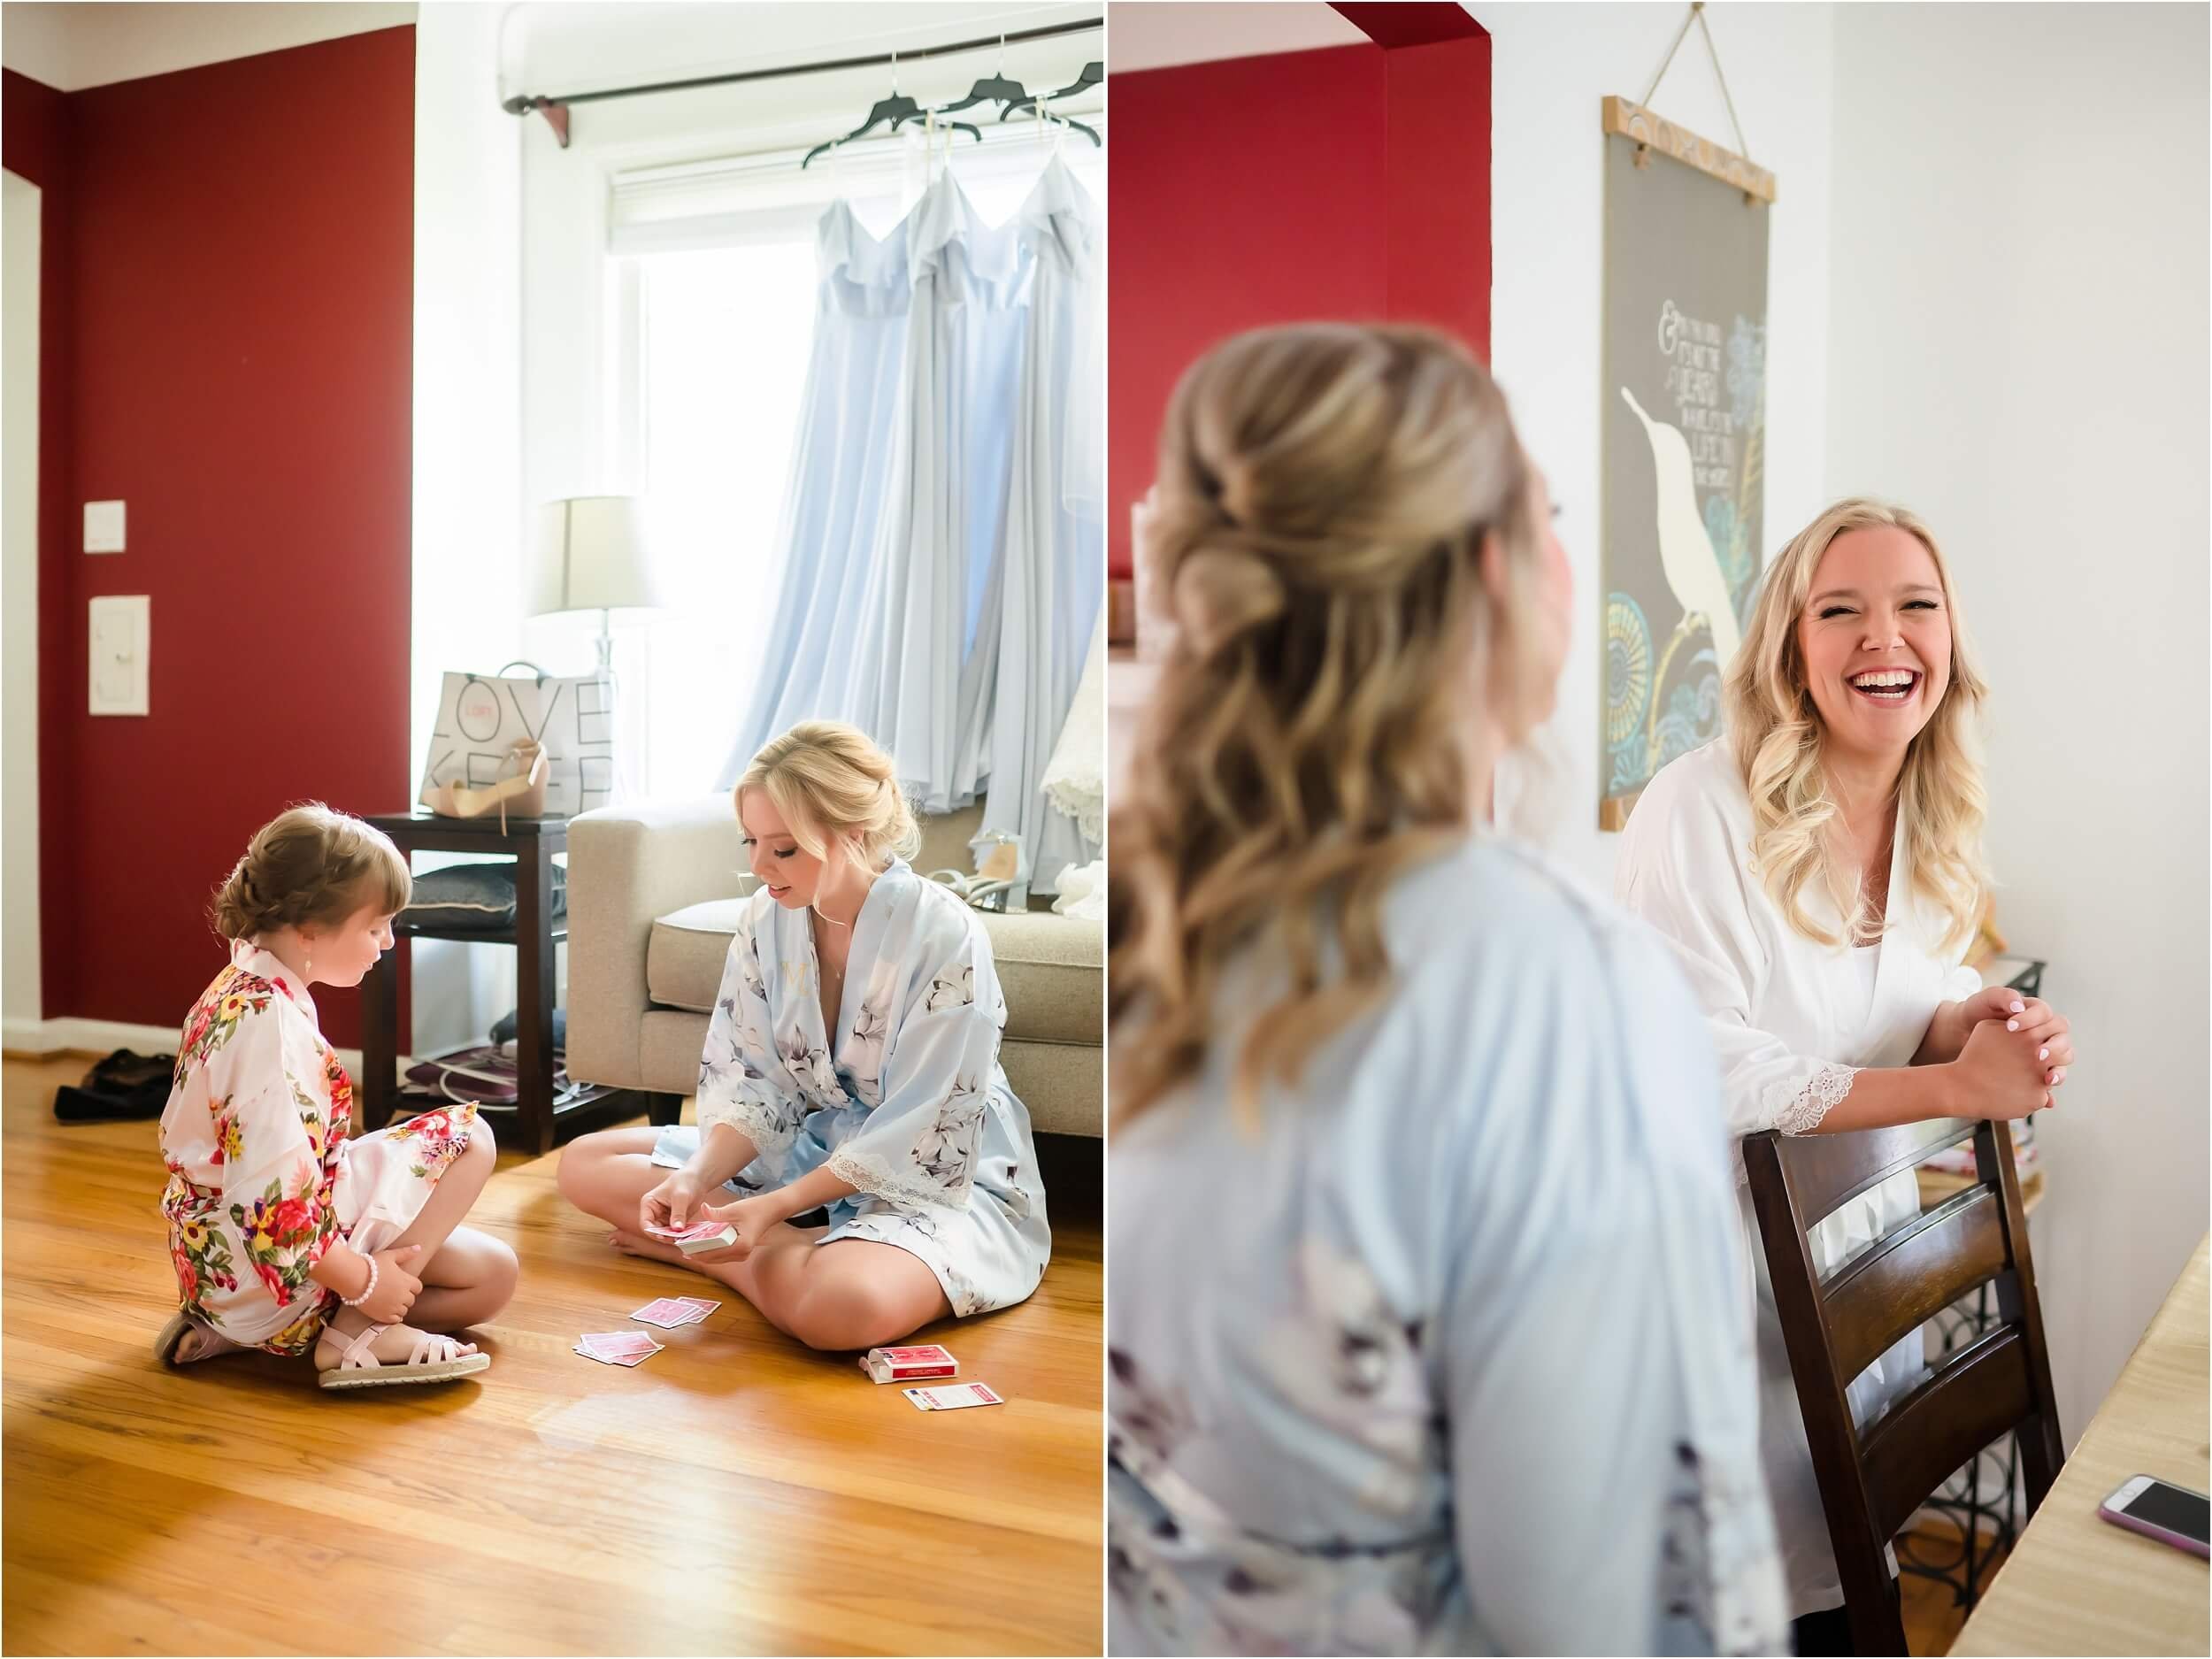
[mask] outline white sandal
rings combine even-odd
[[[487,1370],[491,1363],[487,1354],[459,1355],[460,1343],[453,1337],[420,1332],[406,1363],[383,1363],[369,1351],[377,1338],[390,1326],[372,1325],[346,1344],[337,1365],[319,1374],[319,1386],[326,1390],[424,1384],[449,1380]],[[339,1340],[333,1332],[324,1333],[334,1340]],[[433,1357],[434,1350],[444,1349]]]

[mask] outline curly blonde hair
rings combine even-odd
[[[762,747],[733,788],[732,804],[741,818],[743,795],[749,789],[761,789],[773,803],[797,843],[814,857],[824,856],[832,837],[856,837],[864,865],[877,869],[892,855],[910,858],[921,844],[918,826],[897,782],[893,759],[856,727],[843,722],[803,721]]]
[[[1406,871],[1471,832],[1471,742],[1481,690],[1502,664],[1515,685],[1530,632],[1537,549],[1531,472],[1501,393],[1466,349],[1440,334],[1410,327],[1309,325],[1246,333],[1214,348],[1183,376],[1163,426],[1150,533],[1141,555],[1172,611],[1175,636],[1116,798],[1110,830],[1109,997],[1116,1123],[1125,1123],[1202,1067],[1215,1031],[1215,993],[1228,960],[1270,926],[1277,930],[1291,988],[1250,1027],[1232,1078],[1232,1105],[1248,1123],[1264,1082],[1294,1083],[1315,1048],[1386,997],[1392,976],[1380,930],[1383,898]],[[1506,598],[1494,603],[1478,565],[1493,534],[1502,546]],[[1333,936],[1341,966],[1324,983],[1324,928]]]
[[[1835,947],[1846,941],[1808,913],[1805,895],[1817,882],[1828,892],[1853,937],[1875,931],[1860,872],[1832,844],[1839,805],[1828,790],[1823,757],[1825,731],[1808,683],[1797,628],[1822,557],[1838,537],[1850,531],[1887,526],[1905,531],[1925,546],[1938,574],[1951,631],[1949,683],[1941,701],[1909,748],[1897,787],[1897,826],[1909,887],[1947,919],[1947,948],[1970,938],[1986,906],[1992,884],[1980,844],[1987,803],[1977,739],[1977,718],[1989,691],[1963,626],[1947,562],[1927,526],[1904,508],[1856,496],[1835,503],[1791,541],[1767,569],[1746,638],[1724,680],[1725,719],[1734,758],[1750,796],[1754,825],[1753,862],[1766,890],[1793,930],[1816,942]]]
[[[316,802],[290,808],[258,830],[213,897],[211,914],[216,931],[227,940],[248,940],[281,926],[337,926],[365,906],[373,906],[380,915],[397,915],[411,898],[411,878],[407,860],[388,836],[363,820]]]

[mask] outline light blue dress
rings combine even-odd
[[[1112,1653],[1786,1652],[1783,1585],[1758,1455],[1756,1379],[1747,1281],[1709,1039],[1666,948],[1642,926],[1586,897],[1534,855],[1499,842],[1471,843],[1403,878],[1386,901],[1384,935],[1396,973],[1387,1001],[1318,1050],[1294,1091],[1270,1090],[1248,1133],[1226,1107],[1229,1065],[1250,1013],[1280,993],[1280,952],[1249,949],[1225,976],[1217,1041],[1202,1073],[1116,1133],[1109,1193],[1110,1632]]]
[[[1102,287],[1103,213],[1067,167],[1055,158],[1012,219],[988,226],[948,169],[887,236],[874,238],[841,201],[823,215],[817,234],[821,278],[809,373],[779,542],[783,571],[775,615],[721,782],[727,788],[764,742],[803,718],[847,719],[889,751],[915,809],[936,816],[984,801],[982,831],[1018,833],[1034,887],[1052,892],[1062,867],[1095,858],[1100,849],[1045,800],[1042,776],[1080,682],[1088,641],[1102,602],[1103,513],[1095,410],[1105,395],[1096,338]]]
[[[748,902],[730,949],[701,1065],[697,1128],[663,1131],[655,1161],[680,1163],[709,1125],[728,1122],[749,1139],[759,1155],[729,1186],[741,1194],[780,1188],[825,1165],[859,1190],[832,1206],[825,1240],[856,1237],[901,1247],[930,1265],[959,1317],[1018,1303],[1033,1292],[1050,1254],[1050,1234],[1028,1115],[998,1064],[1005,1010],[987,936],[974,913],[949,891],[895,858],[872,885],[855,923],[835,1040],[825,1033],[812,935],[806,910],[785,910],[762,888]]]

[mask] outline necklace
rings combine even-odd
[[[841,986],[847,967],[843,962],[833,961],[825,949],[822,936],[817,931],[813,939],[818,964],[826,983],[833,982]],[[818,921],[833,926],[841,926],[849,932],[850,924],[840,924],[810,907],[813,917]]]

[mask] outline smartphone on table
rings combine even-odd
[[[2100,1507],[2099,1517],[2115,1525],[2154,1538],[2202,1558],[2212,1559],[2212,1548],[2207,1541],[2212,1504],[2205,1495],[2147,1475],[2136,1475],[2110,1494]]]

